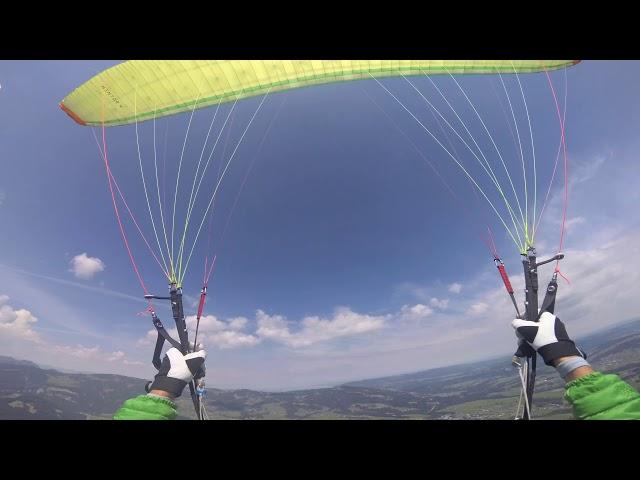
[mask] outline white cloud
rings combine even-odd
[[[449,299],[439,299],[435,297],[430,299],[430,305],[433,307],[440,309],[445,309],[447,308],[449,303]]]
[[[121,351],[115,351],[108,355],[106,359],[108,362],[112,362],[123,361],[125,358],[125,353]]]
[[[205,338],[205,345],[214,345],[222,349],[227,349],[243,347],[251,347],[257,345],[260,341],[259,337],[252,335],[230,330],[223,331],[207,335],[203,335]]]
[[[243,347],[251,347],[257,345],[261,340],[254,335],[242,333],[240,330],[245,329],[249,319],[242,317],[236,317],[226,320],[221,320],[212,314],[201,317],[198,332],[199,332],[198,343],[203,343],[205,347],[212,345],[223,349],[227,349]],[[188,327],[194,332],[197,321],[196,316],[187,316],[186,320]]]
[[[462,284],[458,283],[453,283],[449,285],[448,290],[450,293],[459,294],[462,290]]]
[[[153,330],[149,330],[146,335],[142,338],[139,339],[136,343],[136,348],[142,348],[149,347],[155,344],[157,337],[157,332],[154,328]]]
[[[577,226],[581,225],[585,223],[586,223],[586,219],[584,217],[580,216],[575,216],[577,217],[570,218],[566,220],[565,227],[567,232],[571,232],[575,230]]]
[[[84,362],[91,362],[117,364],[131,366],[142,366],[142,362],[128,360],[127,355],[122,351],[106,351],[98,346],[89,347],[81,345],[48,345],[47,348],[57,356],[66,356]]]
[[[143,362],[137,361],[133,361],[126,359],[122,359],[121,363],[125,366],[143,366],[146,364]]]
[[[241,330],[245,329],[248,323],[248,319],[244,317],[237,317],[229,319],[228,320],[228,324],[230,329],[233,330]]]
[[[335,310],[333,318],[324,318],[317,316],[310,316],[303,318],[301,322],[302,328],[295,332],[291,331],[285,317],[278,315],[269,315],[260,309],[256,313],[258,328],[255,332],[259,337],[281,343],[294,348],[305,347],[317,343],[341,337],[358,335],[374,331],[383,328],[388,316],[375,316],[359,314],[346,307],[340,307]]]
[[[433,310],[428,306],[421,304],[417,304],[412,306],[404,305],[401,309],[399,313],[399,318],[402,320],[406,320],[417,321],[425,319],[433,314]]]
[[[92,279],[97,273],[102,272],[105,268],[103,261],[96,257],[88,257],[86,253],[76,255],[71,261],[71,270],[77,278],[85,279]]]
[[[570,160],[572,168],[571,174],[569,178],[569,187],[576,187],[580,184],[584,183],[596,178],[601,168],[610,158],[601,155],[588,158],[586,160],[571,158]]]
[[[86,347],[81,345],[72,346],[66,345],[60,345],[54,346],[53,350],[58,354],[61,354],[74,357],[78,359],[86,360],[91,359],[97,359],[100,354],[100,348],[97,346],[90,347]]]
[[[8,304],[9,297],[5,295],[0,295],[0,331],[5,339],[13,338],[14,339],[25,340],[37,343],[42,343],[40,336],[31,327],[39,321],[29,310],[23,309],[15,309]]]
[[[220,320],[214,315],[206,315],[201,317],[198,329],[198,344],[202,343],[205,349],[210,346],[214,346],[223,349],[228,349],[244,347],[251,347],[260,343],[260,338],[253,334],[242,333],[241,331],[247,327],[248,319],[244,317],[236,317],[226,320]],[[155,344],[157,336],[156,330],[149,330],[145,336],[137,341],[136,345],[139,347],[148,347]],[[190,315],[185,318],[188,328],[191,332],[195,332],[197,321],[196,315]],[[174,338],[178,338],[176,327],[172,328],[167,328],[168,334]]]
[[[382,328],[384,321],[384,317],[359,314],[345,307],[340,307],[335,310],[333,318],[326,319],[316,316],[305,317],[302,321],[305,331],[312,332],[319,339],[326,339],[349,335],[358,334]]]
[[[228,325],[223,321],[219,320],[216,316],[212,315],[206,315],[201,317],[199,325],[198,330],[203,333],[211,332],[222,331],[228,328]],[[197,319],[196,315],[190,315],[185,318],[188,328],[195,330],[197,323]]]
[[[489,307],[489,305],[487,304],[482,302],[478,302],[471,305],[467,310],[467,314],[469,315],[476,316],[481,315],[487,311]]]
[[[258,326],[256,333],[259,337],[285,342],[293,336],[289,331],[289,329],[285,317],[278,315],[269,315],[262,310],[257,310],[256,315]]]

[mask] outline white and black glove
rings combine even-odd
[[[519,319],[513,320],[511,324],[516,331],[516,335],[528,345],[540,354],[547,365],[553,365],[553,361],[561,357],[576,356],[587,358],[583,353],[568,336],[564,323],[554,315],[548,312],[544,312],[540,317],[539,321],[535,322]]]
[[[172,397],[176,398],[181,395],[186,385],[193,380],[195,376],[202,377],[204,370],[204,362],[206,358],[206,350],[201,350],[184,355],[177,348],[172,348],[168,350],[163,358],[159,371],[148,390],[160,390],[168,392]]]

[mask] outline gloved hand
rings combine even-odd
[[[540,317],[539,322],[535,322],[519,319],[513,320],[511,324],[516,331],[516,335],[528,345],[539,353],[547,365],[554,365],[553,361],[561,357],[578,356],[586,358],[582,351],[576,347],[575,342],[568,337],[564,323],[554,315],[548,312],[544,312]]]
[[[206,358],[206,350],[201,350],[184,355],[177,348],[171,348],[166,352],[157,375],[148,390],[159,390],[167,392],[174,398],[180,397],[185,387],[196,375],[203,376],[204,368],[204,362]]]

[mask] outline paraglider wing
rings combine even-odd
[[[578,62],[567,60],[165,60],[135,60],[121,63],[98,74],[72,92],[60,103],[60,107],[78,124],[92,126],[117,126],[162,117],[226,102],[306,86],[370,78],[441,74],[466,74],[527,73],[562,69]]]

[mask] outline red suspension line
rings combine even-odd
[[[112,179],[121,199],[127,210],[135,226],[147,247],[160,268],[167,278],[169,279],[169,275],[156,255],[153,249],[147,240],[134,216],[127,203],[124,196],[121,191],[115,179],[110,170],[111,179]]]
[[[143,279],[136,264],[130,247],[126,235],[119,212],[113,187],[111,171],[109,163],[106,145],[106,139],[105,126],[103,122],[102,129],[103,157],[110,191],[114,210],[119,227],[122,238],[135,273],[142,288],[145,295],[149,294]]]
[[[558,253],[562,251],[566,232],[566,222],[568,202],[568,157],[566,148],[565,127],[565,122],[561,115],[556,93],[551,80],[549,73],[545,70],[546,75],[553,97],[561,130],[561,141],[563,153],[564,173],[564,187],[563,210]],[[559,266],[559,259],[556,263],[555,272],[558,272],[566,281],[566,277],[560,273]]]
[[[169,278],[169,276],[162,264],[156,255],[142,231],[125,198],[109,166],[108,173],[109,171],[109,176],[115,186],[120,198],[129,214],[129,215],[141,237],[149,250],[151,254],[158,264],[161,270],[166,277]],[[103,159],[105,154],[102,150]],[[95,132],[91,131],[93,132],[95,139]]]

